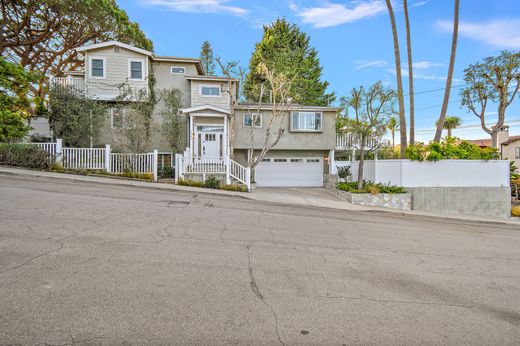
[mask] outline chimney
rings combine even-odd
[[[499,149],[501,145],[501,144],[509,140],[509,126],[507,125],[503,125],[497,134],[497,145]]]

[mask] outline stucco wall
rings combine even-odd
[[[290,132],[290,115],[288,114],[284,117],[279,117],[275,119],[271,128],[273,140],[277,135],[281,123],[284,130],[282,137],[278,143],[274,148],[277,150],[330,150],[334,149],[336,142],[335,120],[336,114],[334,111],[324,111],[322,119],[322,132]],[[240,149],[247,149],[251,147],[251,127],[244,127],[243,120],[244,113],[250,113],[250,111],[244,110],[236,111],[235,118],[235,148]],[[268,126],[272,116],[272,111],[268,110],[262,110],[262,128],[254,128],[254,148],[261,148],[263,144]]]
[[[514,161],[517,167],[520,167],[520,158],[515,157],[516,153],[515,152],[516,148],[520,148],[520,140],[512,143],[506,146],[502,146],[501,148],[502,152],[502,158],[510,161]]]

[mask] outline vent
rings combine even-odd
[[[121,51],[121,47],[117,46],[114,46],[113,48],[113,52],[116,53],[120,53]]]

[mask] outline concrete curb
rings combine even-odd
[[[308,207],[340,210],[356,212],[366,212],[387,213],[407,216],[458,221],[468,221],[482,223],[505,224],[518,226],[520,231],[520,218],[504,219],[478,218],[480,217],[446,215],[410,210],[401,210],[386,208],[367,206],[354,205],[342,199],[346,203],[340,207],[336,205],[317,205],[307,202],[297,202],[293,201],[289,202],[265,198],[254,193],[248,193],[184,186],[123,179],[119,178],[91,176],[86,176],[64,173],[58,173],[3,166],[0,166],[0,173],[24,176],[60,179],[82,182],[87,182],[111,185],[150,188],[164,190],[190,192],[202,194],[211,194],[238,197],[278,205],[286,205]],[[325,190],[332,195],[338,197],[335,193]]]

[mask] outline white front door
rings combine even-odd
[[[223,130],[221,126],[202,126],[198,125],[195,133],[194,144],[194,152],[195,156],[200,157],[223,157]]]

